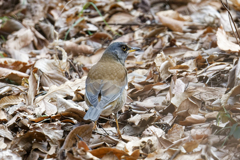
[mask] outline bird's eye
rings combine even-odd
[[[126,46],[122,46],[122,50],[125,51],[127,50],[127,47]]]

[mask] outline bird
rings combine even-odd
[[[86,79],[85,88],[85,101],[89,108],[85,115],[83,119],[86,120],[90,120],[96,122],[101,114],[103,116],[110,116],[113,112],[116,122],[117,130],[119,137],[121,137],[121,133],[119,129],[117,118],[117,114],[120,109],[124,106],[126,100],[127,94],[126,87],[128,83],[127,76],[127,71],[125,67],[125,61],[129,53],[136,51],[140,51],[141,49],[137,47],[130,47],[126,44],[122,42],[115,42],[110,44],[105,51],[100,59],[89,71],[88,75]]]

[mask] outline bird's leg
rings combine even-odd
[[[97,129],[97,121],[95,121],[93,129]]]
[[[115,114],[114,115],[115,119],[117,128],[118,136],[119,139],[122,139],[121,133],[119,127],[118,121],[118,117],[117,113]]]

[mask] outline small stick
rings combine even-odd
[[[82,77],[77,69],[72,62],[68,59],[68,62],[72,65],[74,69],[77,73],[80,79]]]

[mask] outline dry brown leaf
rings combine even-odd
[[[2,110],[0,110],[0,122],[2,122],[6,123],[7,121],[7,117],[6,113]]]
[[[68,71],[69,66],[68,62],[65,61],[67,60],[54,60],[44,59],[40,59],[35,63],[34,67],[39,69],[38,73],[41,77],[41,82],[43,86],[47,86],[49,87],[53,85],[59,85],[66,82],[67,80],[68,79],[64,76],[64,72],[67,71]]]
[[[6,43],[7,47],[11,48],[9,49],[14,49],[19,50],[24,47],[28,45],[33,41],[34,35],[30,29],[23,28],[21,29],[13,34],[14,35],[11,35]],[[14,56],[13,58],[15,58]]]
[[[11,132],[9,130],[5,125],[0,124],[0,133],[1,137],[4,137],[10,139],[8,140],[13,140],[13,136]]]
[[[19,61],[15,59],[11,58],[1,58],[0,61],[0,67],[5,68],[6,68],[18,71],[25,73],[26,71],[26,70],[30,68],[32,64],[26,63],[28,62]]]
[[[167,136],[169,141],[170,140],[172,142],[176,141],[182,138],[183,138],[184,132],[185,127],[177,124],[174,124],[172,128],[169,130]]]
[[[187,111],[189,115],[190,114],[197,114],[199,111],[200,106],[194,102],[191,98],[188,98],[183,101],[182,102],[179,106],[177,110],[177,113],[175,114],[183,116],[185,116],[181,114],[181,111]]]
[[[75,119],[79,122],[86,121],[84,120],[83,119],[83,118],[85,114],[85,112],[76,108],[71,108],[67,109],[67,110],[56,115],[51,117],[51,118],[56,119],[60,119],[63,117],[61,116],[67,117],[71,117]]]
[[[177,20],[167,17],[166,16],[159,13],[157,13],[157,15],[159,19],[160,23],[161,21],[163,25],[169,27],[171,30],[179,32],[183,32],[184,22]]]
[[[5,144],[4,142],[4,138],[2,136],[0,139],[0,149],[2,150],[6,148],[7,146],[6,142]],[[1,156],[0,158],[2,158]]]
[[[153,152],[157,149],[158,145],[159,144],[155,142],[158,142],[158,140],[156,136],[151,136],[149,137],[144,137],[138,140],[134,139],[133,139],[126,144],[126,148],[125,148],[128,152],[128,154],[130,154],[134,153],[134,148],[136,147],[140,147],[141,152],[148,153],[146,154]]]
[[[160,137],[165,136],[165,132],[160,128],[158,128],[154,126],[150,126],[144,130],[142,134],[143,137],[150,136],[154,134],[155,135],[158,137]]]
[[[112,40],[113,39],[111,35],[107,33],[103,32],[97,32],[93,34],[90,38],[90,40],[98,43],[101,43]]]
[[[136,127],[137,126],[141,126],[145,125],[146,127],[146,125],[151,123],[154,122],[155,118],[156,118],[154,113],[149,113],[151,114],[138,114],[133,117],[129,118],[128,121],[130,123],[134,123]]]
[[[27,105],[33,105],[33,103],[35,96],[37,93],[38,92],[37,87],[38,89],[37,85],[37,81],[33,72],[32,70],[31,73],[31,74],[28,80],[29,84],[29,87],[27,95],[27,99],[26,101]]]
[[[163,149],[158,149],[158,150],[152,153],[148,154],[148,156],[144,159],[147,160],[155,160],[159,158],[164,159],[170,159],[172,155],[170,152],[166,151]]]
[[[84,55],[89,54],[93,54],[94,52],[94,48],[90,47],[92,46],[85,45],[81,44],[83,45],[79,45],[73,42],[68,41],[64,43],[64,50],[69,54],[67,55],[73,54],[73,56]]]
[[[0,159],[16,160],[22,160],[22,157],[21,157],[17,154],[13,152],[11,151],[13,150],[8,149],[6,150],[2,150],[0,153]]]
[[[186,142],[183,146],[184,148],[188,153],[193,151],[194,149],[198,147],[199,143],[196,141],[189,141],[191,142]]]
[[[188,126],[193,124],[204,123],[206,120],[206,118],[202,116],[198,115],[191,115],[187,117],[186,118],[184,121],[180,121],[179,124],[181,125]]]
[[[0,101],[0,108],[7,107],[5,106],[11,105],[18,104],[25,101],[24,97],[22,96],[24,95],[15,95],[17,96],[11,95],[13,96],[7,96],[3,97]]]
[[[195,152],[190,154],[181,153],[177,155],[174,159],[175,160],[184,160],[182,159],[187,160],[194,160],[192,159],[199,160],[203,160],[201,155],[201,151],[197,151],[199,152]]]
[[[240,51],[240,47],[239,45],[234,43],[229,40],[227,35],[225,31],[224,32],[223,28],[218,28],[217,35],[216,33],[217,37],[217,41],[218,47],[222,50],[232,52],[238,52]]]
[[[101,148],[90,151],[91,154],[99,158],[101,158],[108,154],[108,153],[112,153],[111,152],[119,159],[121,159],[122,155],[123,156],[129,155],[127,153],[121,150],[119,150],[115,148],[110,148],[105,147]]]
[[[201,140],[210,136],[212,132],[212,129],[208,127],[209,128],[205,128],[201,127],[203,128],[196,128],[191,130],[191,135],[193,139],[197,140]]]
[[[105,50],[106,49],[101,48],[97,50],[94,55],[93,55],[89,57],[81,55],[74,59],[74,61],[79,62],[77,63],[83,64],[88,67],[90,67],[99,61],[101,57]]]
[[[86,143],[83,141],[79,141],[77,144],[77,146],[80,150],[80,148],[84,148],[86,152],[87,151],[90,150]]]
[[[65,97],[69,95],[73,97],[74,95],[74,91],[78,89],[84,89],[85,87],[85,83],[86,77],[82,77],[81,79],[76,79],[74,82],[68,81],[60,86],[56,86],[54,85],[50,87],[48,93],[46,95],[42,96],[39,97],[35,99],[34,103],[36,104],[40,102],[41,100],[45,99],[47,102],[50,98],[51,99],[57,100],[58,97]]]
[[[25,27],[18,21],[14,19],[9,19],[0,27],[0,31],[4,32],[9,34],[15,31],[17,31]]]
[[[101,159],[104,160],[119,160],[119,158],[112,152],[108,152],[108,153],[104,155]]]
[[[92,123],[88,125],[83,125],[75,128],[70,132],[66,138],[62,147],[62,149],[64,149],[68,151],[72,146],[73,148],[73,144],[76,143],[77,137],[77,135],[81,137],[85,142],[89,142],[89,141],[91,137],[93,125]]]
[[[118,22],[122,23],[125,23],[133,21],[134,17],[130,14],[123,12],[119,12],[115,14],[108,20],[108,23],[120,23]],[[120,28],[122,26],[116,25],[115,26],[111,26],[111,29],[115,31],[116,30]],[[108,30],[110,29],[106,26],[105,29]]]
[[[45,111],[45,113],[47,116],[55,114],[57,111],[57,107],[54,105],[50,103],[44,99],[37,104],[38,108],[35,109],[35,113],[38,115],[42,115]]]
[[[7,78],[13,81],[18,84],[21,84],[22,80],[22,78],[28,78],[29,76],[28,74],[21,72],[13,70],[6,68],[4,68],[0,67],[0,77],[3,78]]]

